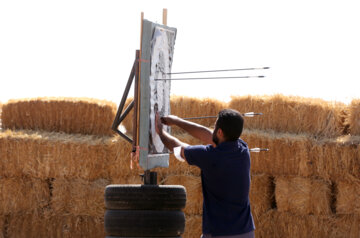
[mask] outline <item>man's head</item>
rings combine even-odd
[[[224,109],[219,112],[217,120],[215,124],[215,128],[213,134],[213,141],[216,145],[223,141],[234,141],[238,139],[242,133],[244,121],[243,118],[239,112],[235,110],[231,109]]]

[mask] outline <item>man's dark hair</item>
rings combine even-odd
[[[244,120],[242,116],[238,111],[231,109],[224,109],[219,112],[217,122],[215,126],[222,129],[224,136],[227,141],[233,141],[237,140],[240,136],[242,132],[243,128]]]

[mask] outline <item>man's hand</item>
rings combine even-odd
[[[155,119],[155,125],[156,133],[160,135],[164,134],[163,133],[163,127],[162,120],[161,120],[158,112],[156,112]]]
[[[179,119],[179,117],[173,115],[169,115],[167,116],[161,117],[161,122],[166,125],[170,126],[175,125],[176,121],[180,120]]]

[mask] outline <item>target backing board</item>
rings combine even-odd
[[[140,157],[140,166],[145,170],[152,169],[158,167],[169,167],[169,152],[162,142],[155,129],[155,115],[157,111],[162,116],[170,114],[170,89],[171,83],[170,78],[171,68],[173,59],[174,47],[176,35],[176,28],[172,28],[145,20],[143,20],[140,67],[141,67],[140,76],[140,106],[139,135]],[[164,130],[170,133],[170,128],[164,125]]]

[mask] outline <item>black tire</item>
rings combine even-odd
[[[106,234],[111,236],[130,237],[175,237],[179,236],[184,233],[185,223],[185,216],[183,212],[179,211],[166,211],[144,210],[107,210],[105,213],[105,222],[104,220],[105,230]]]
[[[107,209],[120,210],[180,210],[184,208],[186,203],[186,191],[185,187],[178,185],[108,185],[105,190],[105,206]]]

